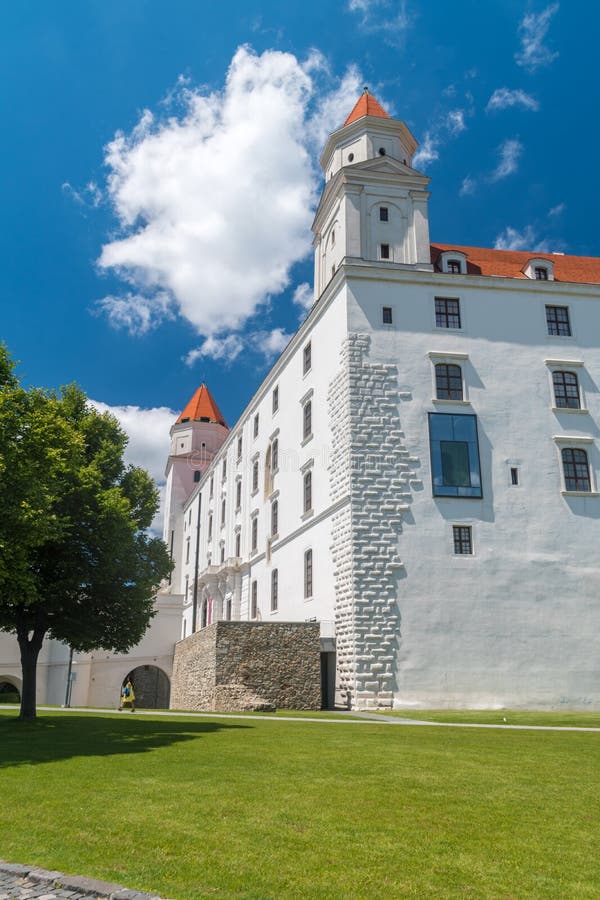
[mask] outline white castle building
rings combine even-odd
[[[600,259],[430,244],[428,214],[428,178],[411,167],[417,144],[404,122],[392,119],[366,91],[342,127],[329,138],[321,159],[326,181],[314,223],[314,306],[233,427],[228,428],[206,385],[200,387],[171,430],[164,537],[175,563],[170,586],[157,598],[160,611],[146,637],[146,652],[81,659],[89,671],[86,688],[75,682],[79,702],[114,704],[122,678],[136,665],[157,665],[169,678],[174,643],[218,620],[321,622],[325,704],[352,707],[461,707],[600,708],[600,452]],[[0,673],[14,682],[19,673],[1,668]]]

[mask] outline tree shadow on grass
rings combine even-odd
[[[117,717],[85,715],[59,715],[53,716],[41,716],[31,723],[23,722],[12,716],[0,716],[0,768],[49,762],[87,756],[92,757],[143,753],[181,742],[193,740],[224,730],[245,728],[250,726],[206,720],[200,722],[171,719],[161,721],[129,715]]]

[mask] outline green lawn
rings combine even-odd
[[[505,709],[497,710],[445,710],[417,710],[386,712],[385,715],[422,721],[455,723],[497,724],[547,726],[600,728],[600,712],[546,711],[516,710]]]
[[[0,855],[5,859],[103,878],[175,898],[390,898],[402,897],[543,898],[599,897],[600,735],[584,733],[489,730],[276,721],[174,718],[50,713],[29,726],[17,722],[15,711],[0,711]]]

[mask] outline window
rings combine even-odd
[[[436,327],[457,329],[461,329],[460,305],[458,299],[439,298],[435,298],[435,309]]]
[[[391,325],[393,321],[392,316],[392,308],[385,306],[382,309],[382,320],[383,324]]]
[[[548,330],[548,334],[552,336],[571,336],[571,330],[569,318],[569,311],[568,307],[558,306],[546,306],[546,318]]]
[[[271,536],[277,535],[278,531],[278,501],[274,500],[271,505]]]
[[[224,563],[225,557],[225,547],[223,544],[220,549],[220,560],[221,564]]]
[[[185,600],[186,602],[188,598],[189,584],[189,577],[187,574],[185,577]]]
[[[226,500],[224,499],[222,500],[221,509],[221,527],[224,527],[225,523],[226,507]]]
[[[556,408],[581,409],[578,378],[575,373],[567,371],[554,371],[552,375],[555,399]]]
[[[214,493],[214,476],[211,476],[210,482],[209,497],[212,498]]]
[[[194,471],[194,483],[198,483],[200,480],[201,476],[201,472],[199,470],[195,470],[197,471]]]
[[[312,436],[312,403],[309,399],[304,405],[303,410],[303,439],[306,440]]]
[[[331,233],[331,246],[333,247],[335,244],[335,230],[333,229]]]
[[[239,479],[236,484],[236,509],[241,509],[241,497],[242,483]]]
[[[439,413],[429,413],[430,446],[433,488],[433,496],[469,497],[482,498],[477,428],[477,420],[475,415],[455,415]]]
[[[189,563],[190,555],[190,538],[188,538],[186,542],[186,558],[185,560],[186,564]]]
[[[313,595],[313,570],[312,549],[310,549],[305,551],[304,558],[304,599],[310,599]]]
[[[565,487],[565,491],[591,492],[591,485],[587,453],[584,449],[570,448],[563,448],[561,452]]]
[[[462,371],[460,365],[440,363],[435,365],[436,393],[436,398],[444,400],[463,400],[463,394]]]
[[[447,265],[447,269],[448,273],[457,274],[461,274],[461,264],[459,260],[451,259],[453,260],[448,260]]]
[[[534,279],[539,280],[548,281],[548,271],[546,267],[540,266],[536,266],[534,269]]]
[[[519,483],[518,468],[516,467],[511,467],[510,470],[511,484],[517,486]]]
[[[473,553],[472,542],[472,530],[471,526],[453,526],[454,555],[470,555]]]
[[[271,575],[271,612],[277,611],[278,607],[278,570],[273,568]]]
[[[311,369],[312,365],[312,358],[311,341],[304,346],[303,352],[303,374],[305,374]]]
[[[257,550],[258,538],[258,519],[256,515],[252,520],[251,533],[251,549],[253,553]]]
[[[388,207],[382,206],[380,207],[379,208],[379,220],[383,222],[388,222],[389,220],[389,212]]]
[[[380,246],[380,257],[382,260],[386,260],[390,259],[390,245],[387,243],[382,243]]]
[[[254,417],[253,430],[253,434],[255,438],[258,436],[259,430],[259,415],[257,412]]]
[[[256,619],[258,614],[257,599],[257,581],[253,580],[251,588],[251,618]]]
[[[238,559],[241,555],[241,533],[237,531],[235,538],[235,554]]]
[[[274,413],[278,411],[279,405],[279,389],[277,385],[273,390],[272,395],[272,412]]]
[[[238,438],[237,445],[237,453],[238,459],[241,459],[242,455],[243,441],[241,434]]]
[[[271,466],[272,472],[278,471],[278,438],[274,438],[271,445]]]
[[[254,493],[258,491],[259,467],[258,459],[253,462],[252,477],[252,492]]]
[[[312,510],[312,472],[310,471],[305,473],[303,480],[303,512],[307,513]]]
[[[227,459],[225,458],[223,459],[222,468],[222,479],[224,480],[226,479],[227,469]]]
[[[232,615],[232,603],[231,599],[228,599],[226,605],[226,619],[227,621],[231,621]]]
[[[208,525],[208,537],[209,541],[212,537],[213,519],[212,513],[210,516],[209,514]]]

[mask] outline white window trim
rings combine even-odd
[[[581,435],[572,436],[568,435],[553,435],[553,440],[556,446],[558,456],[560,477],[561,481],[561,489],[560,493],[564,496],[571,497],[575,496],[582,497],[596,497],[600,496],[600,492],[598,490],[596,473],[594,469],[589,448],[595,446],[594,438],[589,436]],[[586,450],[588,459],[588,467],[591,491],[568,491],[565,486],[563,461],[561,450],[569,447],[577,448]]]
[[[552,412],[556,414],[580,414],[589,415],[589,409],[586,402],[586,397],[581,383],[581,379],[578,372],[573,373],[577,376],[579,394],[580,408],[576,409],[567,407],[559,407],[555,406],[556,399],[552,374],[557,371],[569,371],[570,368],[582,368],[584,364],[581,362],[574,362],[555,360],[544,360],[548,370],[548,375]]]
[[[475,558],[476,554],[475,549],[476,545],[475,536],[475,523],[473,519],[459,521],[453,520],[449,523],[450,527],[450,555],[452,559],[467,560]],[[458,554],[454,552],[454,535],[453,531],[454,527],[469,527],[471,530],[471,544],[472,552],[469,554]]]
[[[469,353],[447,353],[436,351],[430,351],[428,355],[431,361],[432,393],[432,403],[435,405],[464,406],[471,407],[471,402],[469,398],[468,382],[466,380],[465,367],[462,363],[469,360]],[[436,397],[436,381],[435,368],[437,364],[446,364],[460,364],[461,372],[463,400],[458,400],[444,399]]]
[[[466,310],[466,305],[463,297],[449,291],[447,292],[438,290],[430,293],[430,308],[431,314],[432,330],[436,335],[445,334],[453,334],[457,335],[468,334]],[[459,305],[461,328],[445,328],[436,324],[435,303],[436,298],[439,299],[458,300]]]
[[[577,336],[572,313],[572,306],[558,296],[550,298],[544,298],[541,307],[541,312],[543,319],[543,326],[545,338],[548,342],[575,343]],[[546,307],[562,307],[567,309],[571,334],[569,335],[552,335],[548,333],[548,324],[546,316]],[[548,282],[536,282],[544,284]]]

